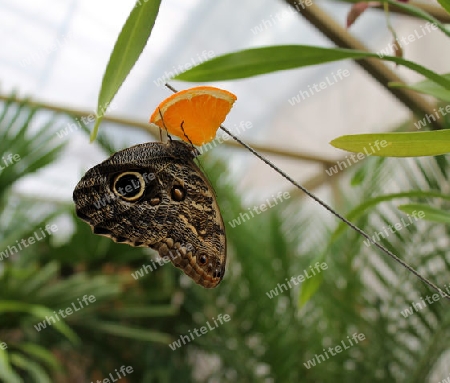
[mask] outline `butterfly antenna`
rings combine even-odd
[[[221,125],[220,128],[229,135],[237,142],[240,144],[287,180],[293,185],[299,189],[336,217],[365,238],[372,244],[388,255],[430,287],[439,292],[441,296],[450,299],[450,296],[435,284],[424,277],[412,267],[389,250],[371,238],[366,232],[338,213],[326,203],[312,193],[307,189],[298,183],[287,174],[251,147],[229,131],[228,129]],[[176,93],[177,92],[169,83],[164,84],[171,90]]]
[[[184,129],[184,121],[182,121],[180,126],[183,133],[186,138],[189,142],[195,151],[195,147],[194,145],[190,139],[187,135]]]
[[[172,137],[169,134],[166,127],[163,116],[162,111],[159,109],[158,109],[164,129],[165,130],[168,137],[170,141],[172,141]],[[160,127],[160,139],[162,143],[162,130]]]
[[[192,151],[195,156],[195,158],[197,161],[199,167],[209,180],[207,173],[203,167],[198,157],[199,155],[199,151],[194,145],[185,132],[184,127],[184,122],[183,120],[180,127],[184,135],[191,145],[192,147]],[[215,192],[214,188],[211,184],[211,186]]]
[[[165,86],[169,89],[174,93],[177,93],[178,91],[168,83],[165,83]]]

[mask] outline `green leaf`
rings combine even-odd
[[[430,221],[450,224],[450,214],[442,209],[435,208],[425,204],[406,204],[398,206],[398,209],[406,213],[411,215],[419,213],[420,214],[419,218],[421,218]],[[420,212],[424,212],[421,215]]]
[[[394,87],[400,88],[400,87],[409,89],[425,94],[430,95],[438,99],[448,102],[450,102],[450,91],[449,91],[440,85],[433,81],[429,80],[426,80],[410,85],[394,82],[389,83],[389,86]],[[450,80],[450,74],[441,75],[448,80]],[[447,113],[440,113],[444,115],[450,112],[449,110],[446,110]]]
[[[360,217],[368,210],[380,203],[390,201],[401,198],[439,198],[450,201],[450,195],[445,194],[432,191],[408,191],[410,192],[405,192],[388,194],[369,199],[365,201],[361,204],[357,206],[348,213],[347,212],[346,218],[351,221],[355,221],[356,219]],[[337,227],[332,236],[332,240],[336,240],[336,238],[342,234],[348,227],[344,222],[340,222]]]
[[[62,367],[59,363],[57,358],[53,355],[54,354],[43,347],[37,344],[31,343],[23,343],[16,346],[25,353],[42,362],[49,367],[55,371],[61,371]]]
[[[80,340],[76,333],[63,321],[56,321],[52,326],[62,334],[66,336],[73,344],[79,344]],[[34,306],[30,311],[31,314],[44,320],[46,316],[52,316],[53,312],[46,308],[39,306]],[[46,329],[47,329],[51,326],[49,325]]]
[[[2,382],[15,383],[23,383],[23,381],[14,371],[10,363],[9,358],[9,353],[1,348],[0,349],[0,379]]]
[[[45,307],[21,302],[2,300],[4,301],[0,301],[0,313],[11,312],[25,312],[44,321],[46,316],[53,316],[54,312]],[[63,321],[56,321],[52,326],[64,335],[71,341],[75,344],[79,342],[78,336],[74,333],[70,327],[66,325]],[[45,329],[52,327],[49,324]]]
[[[375,53],[348,49],[332,48],[298,45],[281,45],[249,49],[235,52],[216,57],[174,77],[175,80],[198,82],[203,82],[227,80],[246,78],[278,71],[304,67],[347,59],[379,58],[410,68],[450,90],[450,80],[422,66],[399,57],[387,56],[381,57]],[[345,80],[345,71],[335,73],[330,85],[336,82]]]
[[[149,307],[145,307],[127,306],[121,307],[120,311],[116,311],[116,312],[112,314],[116,317],[125,318],[135,318],[158,317],[165,317],[172,316],[176,315],[179,311],[177,307],[173,306],[165,305],[153,305]]]
[[[161,0],[137,0],[137,1],[119,35],[112,52],[104,74],[98,100],[96,121],[91,136],[91,143],[96,137],[98,132],[98,128],[103,118],[104,113],[141,54],[148,40],[154,25],[160,6]]]
[[[408,4],[395,0],[380,0],[390,4],[412,15],[427,21],[433,24],[443,32],[450,38],[450,32],[445,25],[441,23],[435,18],[428,13],[419,8],[412,5]],[[441,4],[441,1],[447,3],[448,7],[448,1],[442,0],[438,0]]]
[[[316,292],[322,284],[323,280],[323,274],[324,270],[320,267],[320,273],[318,273],[311,278],[307,279],[302,283],[298,300],[298,307],[300,308],[304,306]],[[322,254],[317,261],[320,264],[324,263],[324,257]],[[312,262],[315,263],[317,262]]]
[[[49,283],[50,280],[56,276],[59,270],[58,264],[55,262],[51,262],[42,267],[39,271],[35,272],[29,280],[27,284],[23,286],[22,292],[25,294],[30,294],[37,291],[45,285]]]
[[[298,300],[298,307],[301,308],[307,303],[316,292],[322,284],[323,280],[323,276],[322,273],[319,275],[314,277],[307,280],[306,280],[301,289],[300,292]]]
[[[355,187],[361,185],[364,181],[367,175],[367,174],[364,168],[360,168],[354,173],[350,181],[350,185]]]
[[[92,320],[83,323],[83,325],[90,327],[96,330],[110,334],[115,336],[124,337],[132,339],[136,339],[142,341],[156,342],[160,343],[167,344],[171,341],[170,335],[163,333],[155,331],[144,329],[139,328],[135,328],[114,323],[103,322]]]
[[[28,372],[33,379],[34,382],[39,383],[51,383],[52,381],[44,369],[38,364],[22,355],[16,353],[11,355],[11,362],[18,367]]]
[[[356,163],[368,156],[399,157],[433,156],[445,154],[450,152],[450,130],[441,130],[442,131],[385,133],[377,134],[365,134],[347,135],[341,136],[331,141],[330,144],[337,148],[356,153],[359,155],[351,156],[353,162]]]
[[[439,4],[448,12],[446,13],[450,13],[450,2],[447,0],[438,0]]]

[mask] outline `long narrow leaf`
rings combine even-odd
[[[359,154],[358,159],[362,159],[367,156],[400,157],[435,156],[450,153],[450,130],[442,130],[440,131],[414,132],[400,132],[373,134],[363,134],[347,135],[341,136],[329,142],[334,147]]]
[[[62,367],[59,363],[58,359],[56,358],[54,354],[43,347],[37,344],[33,343],[22,343],[16,346],[25,353],[37,360],[41,361],[41,362],[55,371],[61,371]]]
[[[449,13],[450,13],[450,2],[447,0],[437,0],[442,7]]]
[[[308,279],[302,284],[298,299],[298,307],[301,308],[305,305],[316,292],[322,284],[323,280],[323,274],[321,273],[319,274],[313,278]]]
[[[33,380],[31,381],[38,383],[51,383],[52,381],[46,372],[40,365],[26,357],[17,353],[11,354],[11,362],[18,367],[28,372]]]
[[[177,80],[197,82],[228,80],[252,77],[257,75],[266,74],[282,70],[286,70],[348,59],[378,58],[408,67],[450,90],[450,80],[418,64],[398,57],[388,56],[381,57],[375,53],[346,49],[296,45],[282,45],[248,49],[216,57],[174,77]]]
[[[45,320],[46,316],[52,316],[53,312],[45,307],[21,302],[2,300],[4,301],[0,301],[0,313],[17,312],[24,312],[29,314],[33,316],[39,320]],[[78,336],[74,333],[70,327],[66,325],[63,321],[58,321],[53,324],[53,327],[68,338],[74,344],[79,342]]]
[[[148,307],[125,306],[112,314],[116,317],[123,318],[135,318],[158,317],[164,317],[173,316],[177,314],[179,310],[175,307],[166,305],[153,305]]]
[[[409,191],[411,192],[406,192],[387,194],[366,200],[361,204],[356,207],[346,214],[346,218],[353,221],[362,216],[367,210],[372,208],[378,204],[383,202],[392,201],[396,199],[407,198],[439,198],[450,201],[450,195],[433,191]],[[341,221],[332,236],[333,239],[336,239],[344,230],[348,229],[348,226]]]
[[[446,28],[444,24],[441,23],[435,18],[426,12],[419,8],[409,4],[406,4],[397,0],[380,0],[390,4],[412,15],[427,21],[433,24],[449,37],[450,37],[450,31]],[[448,1],[442,0],[437,0],[441,3],[447,3],[448,7]]]
[[[55,262],[50,262],[42,267],[39,271],[35,272],[29,280],[27,284],[23,286],[22,292],[25,294],[30,294],[37,291],[49,282],[53,278],[56,276],[59,270],[58,264]]]
[[[170,335],[163,333],[155,331],[145,329],[130,327],[114,323],[103,322],[97,321],[88,321],[82,324],[92,328],[115,336],[124,337],[132,339],[136,339],[142,341],[146,341],[167,344],[171,341]]]
[[[450,91],[444,88],[440,85],[433,81],[429,80],[425,80],[415,84],[409,85],[401,83],[393,82],[389,83],[389,86],[394,87],[403,88],[407,88],[421,93],[430,95],[438,99],[448,102],[450,102]],[[446,74],[442,76],[450,80],[450,74]],[[444,115],[450,112],[445,107],[446,113],[440,112]]]
[[[23,381],[14,371],[10,363],[9,357],[9,353],[1,348],[0,349],[0,380],[4,382],[13,383],[23,383]]]
[[[154,25],[159,9],[161,0],[149,0],[143,1],[137,0],[137,1],[119,35],[112,52],[104,74],[98,100],[97,111],[97,117],[95,125],[91,135],[91,142],[95,139],[105,111],[121,86],[141,54],[148,40]]]
[[[446,211],[424,204],[405,204],[398,206],[398,209],[408,214],[413,214],[419,212],[423,212],[423,219],[430,221],[443,223],[450,224],[450,214]]]

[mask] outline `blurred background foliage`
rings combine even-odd
[[[0,340],[8,346],[0,352],[0,378],[6,382],[82,382],[105,378],[123,365],[132,367],[134,372],[120,381],[133,382],[336,382],[387,382],[397,381],[422,382],[441,375],[449,342],[447,302],[439,301],[405,319],[401,311],[433,292],[397,264],[367,246],[355,232],[345,229],[332,237],[336,222],[305,205],[301,196],[291,190],[291,198],[233,229],[228,223],[247,209],[232,183],[221,150],[212,150],[198,159],[215,188],[226,226],[229,250],[226,277],[217,289],[204,290],[170,265],[165,265],[136,280],[130,275],[156,257],[153,251],[121,245],[91,233],[90,227],[74,216],[72,203],[51,202],[16,193],[15,184],[31,173],[38,172],[57,158],[63,145],[54,143],[55,132],[61,125],[62,117],[37,110],[24,104],[6,102],[1,105],[0,143],[22,157],[21,166],[10,166],[1,172],[1,250],[63,216],[72,223],[73,232],[62,242],[51,236],[2,260],[0,279]],[[344,177],[343,187],[335,186],[333,197],[341,212],[349,211],[383,193],[397,191],[443,191],[448,189],[448,159],[442,156],[408,160],[369,158],[361,165],[355,165]],[[404,228],[382,240],[383,244],[441,286],[448,282],[448,230],[447,226],[422,221]],[[270,299],[266,293],[293,276],[301,275],[318,260],[328,263],[328,269],[322,272],[318,291],[302,306],[299,302],[301,287],[295,287]],[[396,207],[404,198],[372,206],[358,215],[357,224],[370,234],[405,217]],[[96,296],[96,302],[38,332],[34,326],[56,311],[69,307],[85,294]],[[325,349],[339,344],[356,332],[365,334],[365,340],[312,368],[306,368],[304,364]],[[230,314],[231,320],[174,351],[167,344],[210,322],[220,314]],[[107,156],[114,148],[103,134],[98,141]],[[440,200],[442,209],[449,204]],[[416,202],[428,201],[419,197]]]

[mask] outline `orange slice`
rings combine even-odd
[[[233,94],[227,91],[217,88],[209,86],[200,86],[178,92],[169,97],[159,104],[159,105],[150,117],[150,122],[155,124],[169,133],[178,136],[183,140],[199,146],[211,141],[215,136],[216,132],[220,125],[225,119],[237,97]]]

